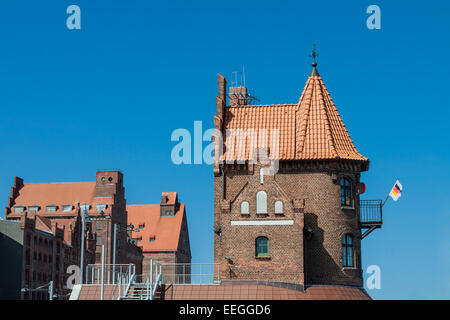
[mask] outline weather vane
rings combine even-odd
[[[316,53],[316,46],[314,42],[313,45],[313,49],[311,55],[310,53],[310,57],[312,57],[314,61],[315,63],[316,61],[316,59],[319,55],[317,51]]]

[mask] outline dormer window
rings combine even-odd
[[[145,224],[143,223],[139,224],[138,227],[133,231],[138,232],[144,228]]]
[[[56,212],[57,210],[57,206],[55,205],[48,205],[50,206],[46,206],[46,212]]]
[[[173,211],[171,210],[168,210],[164,211],[164,212],[162,216],[174,216]]]
[[[14,209],[14,213],[23,213],[25,211],[25,207],[23,206],[15,206]]]
[[[96,211],[102,211],[106,210],[107,206],[106,204],[97,204],[96,207]]]
[[[149,238],[149,242],[154,242],[155,240],[155,235],[150,235]]]
[[[39,206],[35,205],[31,206],[29,206],[28,209],[29,212],[35,212],[39,211]]]
[[[62,211],[65,212],[69,212],[73,211],[73,206],[71,205],[63,205],[62,207]]]

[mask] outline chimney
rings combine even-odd
[[[217,75],[218,87],[218,95],[216,98],[216,103],[217,113],[216,115],[220,121],[223,121],[224,107],[225,109],[226,101],[226,94],[227,96],[226,90],[227,82],[225,77],[224,77],[220,74]]]
[[[247,89],[245,86],[240,86],[236,87],[231,87],[229,88],[230,106],[234,107],[237,106],[242,106],[247,105],[247,100],[248,96]]]
[[[172,192],[168,193],[169,192],[163,192],[161,196],[160,207],[160,216],[173,216],[176,214],[177,206],[178,208],[177,194],[176,192]]]

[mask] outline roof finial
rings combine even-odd
[[[313,64],[312,62],[313,70],[310,76],[317,76],[319,75],[316,69],[317,64],[316,59],[319,55],[317,51],[316,50],[316,45],[317,44],[313,43],[313,49],[311,54],[310,55],[313,59]]]
[[[316,58],[319,56],[318,52],[316,52],[316,45],[317,44],[313,43],[313,49],[311,55],[310,53],[310,57],[314,58],[313,59],[313,65],[314,67],[317,66]]]

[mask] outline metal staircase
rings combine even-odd
[[[153,262],[150,275],[138,276],[135,275],[131,277],[126,289],[123,295],[118,298],[120,300],[155,300],[161,298],[161,289],[162,279],[161,264],[154,264],[156,271],[157,272],[153,273]]]

